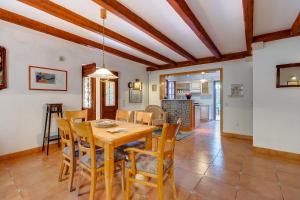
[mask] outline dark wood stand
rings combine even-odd
[[[44,131],[43,142],[42,151],[44,151],[45,147],[45,143],[47,143],[47,154],[48,156],[49,148],[49,143],[52,141],[58,141],[58,146],[60,146],[60,140],[59,131],[58,129],[57,135],[54,135],[50,136],[51,124],[52,114],[56,114],[61,117],[63,117],[62,106],[62,104],[47,104],[47,109],[46,114]]]

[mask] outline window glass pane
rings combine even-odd
[[[105,106],[115,106],[115,82],[113,81],[108,81],[106,82],[106,86],[105,90],[106,88],[105,95],[106,93],[105,102]]]
[[[92,104],[91,91],[91,78],[87,77],[84,77],[83,80],[83,107],[86,108],[91,108]]]

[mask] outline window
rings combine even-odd
[[[83,77],[83,108],[90,108],[92,107],[92,103],[91,88],[92,87],[91,84],[91,78],[87,77]]]
[[[176,85],[175,81],[168,81],[167,83],[167,87],[168,93],[167,91],[168,97],[168,99],[175,99],[175,83]]]
[[[105,88],[106,86],[105,91],[105,106],[115,106],[115,82],[113,81],[106,81]]]

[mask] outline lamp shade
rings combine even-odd
[[[97,68],[95,72],[89,75],[89,77],[95,78],[106,79],[115,79],[119,78],[106,68],[100,67],[101,68]]]

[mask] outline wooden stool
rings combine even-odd
[[[60,141],[59,130],[57,134],[58,135],[54,135],[50,136],[51,124],[52,114],[56,114],[61,117],[63,117],[62,106],[64,104],[47,104],[47,109],[46,114],[44,131],[43,142],[42,151],[44,151],[45,146],[45,142],[47,142],[47,154],[48,156],[49,149],[49,145],[50,141],[58,141],[58,146],[60,146]]]

